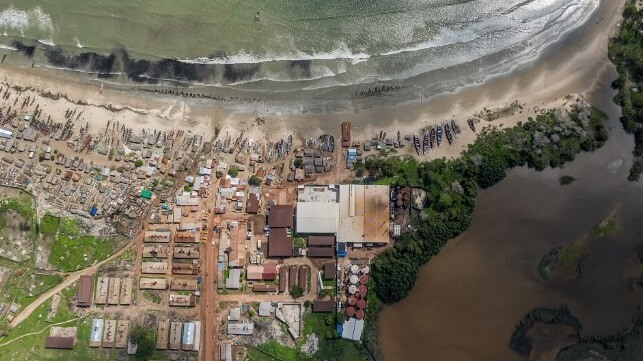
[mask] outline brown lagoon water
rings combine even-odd
[[[520,360],[524,358],[508,348],[514,325],[535,306],[555,307],[566,303],[583,324],[586,334],[609,333],[628,325],[643,302],[643,289],[636,286],[632,292],[628,286],[631,279],[640,276],[643,271],[637,256],[643,248],[643,223],[639,220],[643,211],[643,184],[631,183],[626,180],[632,157],[633,140],[622,129],[618,119],[621,110],[611,102],[613,94],[608,84],[616,77],[614,69],[607,69],[588,97],[609,115],[610,138],[604,147],[592,154],[582,154],[563,169],[549,169],[539,173],[525,168],[512,170],[506,179],[490,189],[480,191],[470,228],[458,238],[450,241],[443,251],[421,269],[416,286],[408,298],[383,310],[379,324],[380,346],[386,360]],[[615,231],[593,245],[583,263],[584,271],[580,279],[547,283],[540,278],[537,269],[539,261],[552,247],[568,243],[584,236],[617,206],[619,227]],[[572,175],[578,180],[569,186],[560,186],[558,180],[561,175]]]

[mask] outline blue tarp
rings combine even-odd
[[[92,207],[89,212],[92,217],[96,215],[97,214],[97,210],[98,210],[96,206],[92,206]]]

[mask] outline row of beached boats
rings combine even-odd
[[[441,145],[444,135],[449,145],[451,145],[455,136],[461,132],[460,128],[454,119],[449,123],[439,124],[424,132],[422,136],[415,134],[413,139],[415,148],[418,155],[427,154],[429,150],[435,147],[439,147]],[[473,119],[468,119],[467,122],[472,131],[476,131]]]

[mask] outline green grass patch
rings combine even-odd
[[[45,214],[41,220],[39,229],[42,234],[47,235],[55,236],[58,232],[60,225],[60,219],[50,214]]]
[[[0,298],[3,302],[9,303],[14,302],[24,307],[34,301],[38,296],[61,282],[64,278],[59,275],[43,275],[31,273],[27,268],[19,268],[14,271],[7,281],[3,288]]]
[[[0,339],[0,345],[12,340],[17,340],[0,347],[0,351],[7,360],[13,360],[38,361],[42,360],[103,361],[118,359],[118,350],[114,349],[90,348],[88,343],[92,316],[74,320],[76,316],[67,308],[67,300],[62,299],[58,307],[57,313],[51,323],[45,321],[51,304],[51,299],[39,307],[17,327],[9,331],[6,337]],[[73,350],[56,350],[44,348],[44,340],[49,334],[48,326],[64,321],[71,321],[60,326],[69,327],[78,327],[77,342]],[[66,297],[75,294],[76,288],[68,288],[62,292]],[[27,336],[23,335],[37,331],[37,334]]]
[[[293,240],[293,245],[296,247],[305,248],[307,247],[307,243],[305,238],[301,237],[295,237]]]
[[[64,271],[73,271],[87,267],[110,256],[114,250],[113,242],[109,240],[87,235],[82,235],[74,219],[68,218],[60,219],[59,231],[52,245],[49,259],[49,263],[57,269]]]
[[[617,223],[615,215],[609,215],[611,216],[607,219],[603,221],[596,226],[593,231],[593,235],[596,239],[597,238],[601,237],[607,233],[612,231],[616,229],[617,227]]]
[[[564,265],[568,263],[577,257],[578,255],[579,248],[577,246],[571,245],[566,247],[562,250],[562,252],[560,257],[560,261],[561,265]]]

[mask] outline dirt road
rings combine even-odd
[[[201,317],[203,328],[202,337],[201,360],[206,361],[219,361],[219,354],[217,338],[218,332],[218,321],[215,316],[215,313],[218,303],[216,292],[216,284],[218,247],[213,244],[214,234],[214,228],[217,223],[219,217],[214,214],[214,205],[209,210],[208,227],[206,240],[202,250],[201,269],[202,282],[201,283],[201,297],[200,301],[201,313]],[[208,199],[208,204],[215,205],[215,196],[218,190],[216,183],[212,183]]]
[[[81,275],[91,275],[95,273],[100,266],[113,260],[114,259],[119,257],[133,246],[137,240],[135,238],[118,251],[109,257],[87,268],[68,274],[62,282],[39,296],[39,297],[26,307],[18,314],[10,324],[10,327],[14,328],[27,318],[33,311],[54,295],[78,281]],[[142,237],[143,233],[140,233],[138,237]]]

